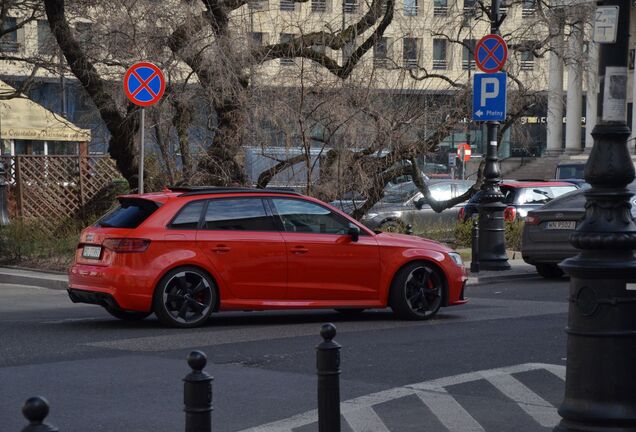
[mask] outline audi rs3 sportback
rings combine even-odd
[[[214,311],[333,308],[344,312],[389,307],[402,319],[426,319],[435,315],[440,307],[463,304],[466,272],[459,254],[436,242],[412,236],[374,232],[338,210],[316,199],[284,190],[229,188],[174,188],[157,193],[119,196],[119,205],[81,233],[74,261],[69,270],[69,295],[72,301],[102,305],[113,316],[126,320],[140,320],[153,313],[165,324],[178,327],[192,327],[204,324]]]

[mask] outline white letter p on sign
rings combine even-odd
[[[480,106],[486,106],[486,99],[497,98],[499,94],[499,79],[495,78],[486,77],[481,80],[481,93]],[[488,91],[488,84],[492,84],[492,91]]]

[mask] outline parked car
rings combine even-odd
[[[586,161],[565,161],[558,163],[555,173],[555,179],[584,179],[584,170]]]
[[[577,254],[578,250],[571,245],[569,239],[579,223],[583,219],[585,211],[585,190],[578,190],[557,198],[540,208],[529,212],[526,217],[522,237],[522,256],[525,262],[536,266],[537,272],[545,278],[557,278],[563,276],[563,271],[558,267],[558,263]],[[632,198],[631,216],[636,218],[636,198]],[[636,194],[636,182],[628,186],[629,191]]]
[[[434,211],[414,184],[410,182],[405,184],[404,188],[387,195],[369,210],[362,220],[365,225],[372,229],[396,231],[404,231],[406,226],[411,225],[413,229],[418,230],[434,224],[447,224],[452,223],[456,220],[461,204],[455,206],[438,213]],[[437,201],[444,201],[458,196],[465,193],[474,182],[459,180],[431,180],[427,183],[433,198]]]
[[[500,188],[504,196],[502,202],[508,206],[504,212],[504,217],[506,221],[513,221],[519,218],[524,219],[529,211],[538,208],[555,198],[578,189],[577,185],[573,183],[557,181],[541,182],[515,181],[505,181],[500,184]],[[469,220],[478,215],[478,203],[482,192],[477,192],[466,204],[459,212],[458,219],[464,221]]]
[[[440,307],[467,303],[464,294],[466,272],[459,254],[436,242],[416,237],[387,233],[377,234],[341,212],[318,200],[288,191],[229,188],[208,188],[196,190],[186,189],[119,197],[119,206],[82,232],[73,263],[69,271],[69,295],[72,301],[101,305],[113,316],[126,320],[140,320],[154,312],[164,324],[179,327],[192,327],[204,324],[214,311],[284,309],[334,308],[345,311],[390,307],[403,319],[427,319],[436,314]]]

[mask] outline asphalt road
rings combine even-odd
[[[217,314],[204,329],[184,330],[163,328],[154,317],[135,323],[119,322],[96,306],[71,304],[64,291],[0,283],[0,422],[3,431],[19,431],[26,424],[19,410],[24,400],[33,395],[44,395],[52,405],[48,421],[64,432],[132,431],[173,432],[184,430],[182,379],[189,370],[184,358],[193,348],[206,351],[209,361],[206,370],[215,377],[213,431],[316,431],[315,346],[321,341],[318,334],[321,323],[332,322],[338,327],[337,341],[343,345],[341,388],[343,431],[368,432],[401,431],[548,431],[559,421],[556,412],[564,391],[565,333],[568,281],[547,282],[537,278],[469,287],[470,304],[441,310],[437,319],[427,322],[397,322],[389,311],[371,311],[350,318],[331,311]]]

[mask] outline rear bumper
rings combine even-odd
[[[74,264],[69,270],[69,281],[68,292],[72,301],[81,303],[98,304],[104,306],[115,307],[121,310],[150,312],[153,291],[147,275],[128,268],[97,266],[93,266],[81,264]]]

